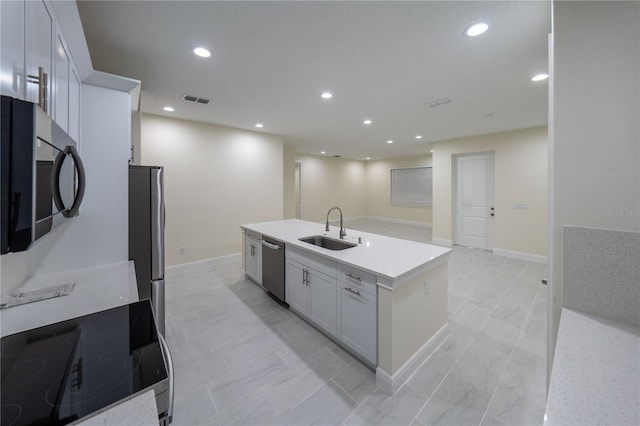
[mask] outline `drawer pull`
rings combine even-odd
[[[360,292],[358,291],[356,291],[351,288],[345,287],[345,291],[346,290],[350,292],[359,296],[361,296]]]
[[[345,275],[350,278],[358,281],[362,281],[360,277],[353,275],[350,273],[346,273]]]

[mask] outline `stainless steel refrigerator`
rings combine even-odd
[[[155,166],[141,166],[129,165],[129,259],[134,260],[140,301],[150,297],[159,332],[164,336],[165,332],[165,292],[164,269],[164,225],[165,219],[163,183],[163,168]]]

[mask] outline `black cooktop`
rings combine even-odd
[[[1,361],[0,405],[2,426],[39,425],[63,425],[79,419],[168,379],[166,368],[149,300],[138,302],[7,336],[0,339]]]

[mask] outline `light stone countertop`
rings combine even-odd
[[[151,389],[142,394],[126,401],[110,409],[76,423],[76,425],[87,426],[108,426],[112,425],[125,426],[158,426],[158,414],[155,399],[155,392]]]
[[[241,228],[255,232],[276,239],[288,245],[320,255],[340,263],[352,266],[375,274],[378,278],[378,284],[391,288],[397,286],[398,282],[415,271],[424,271],[447,261],[452,249],[359,231],[346,228],[347,236],[343,239],[348,242],[358,243],[358,238],[362,237],[362,243],[353,248],[337,251],[330,250],[300,241],[299,238],[315,235],[325,235],[330,238],[339,239],[339,226],[330,226],[330,231],[326,233],[324,224],[294,219],[275,221],[241,225]]]
[[[89,314],[138,301],[138,296],[134,265],[131,261],[35,276],[20,286],[17,290],[24,291],[74,282],[76,286],[69,295],[49,299],[12,307],[0,310],[0,335],[4,336]]]
[[[45,287],[75,282],[75,287],[69,295],[40,301],[0,310],[0,319],[1,335],[4,336],[135,302],[139,300],[133,260],[118,263],[36,276],[24,283],[19,289],[21,291],[32,290]],[[79,420],[84,425],[158,425],[158,416],[154,391],[150,390],[103,411],[92,417]]]
[[[640,425],[640,330],[632,326],[563,308],[561,318],[547,402],[544,425]]]

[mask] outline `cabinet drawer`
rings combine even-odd
[[[367,272],[345,265],[339,264],[338,267],[338,279],[343,283],[347,284],[352,287],[369,293],[376,294],[376,285],[377,281],[376,276]]]
[[[254,232],[252,231],[248,231],[247,229],[246,234],[247,238],[253,239],[255,241],[259,243],[260,243],[262,239],[262,235]]]
[[[307,266],[332,278],[336,278],[336,262],[327,259],[309,252],[298,250],[287,245],[285,249],[286,258],[293,260]]]

